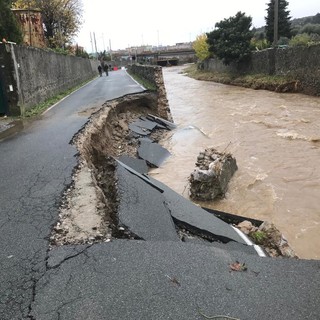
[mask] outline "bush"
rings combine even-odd
[[[292,46],[307,46],[313,42],[311,38],[308,34],[304,33],[303,34],[299,34],[295,36],[289,41],[289,45]]]
[[[258,50],[262,50],[268,48],[270,46],[267,40],[266,39],[262,39],[252,38],[251,41],[251,45],[254,49]]]

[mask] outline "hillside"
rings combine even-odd
[[[292,19],[291,22],[292,29],[294,29],[298,32],[295,33],[299,33],[299,29],[303,29],[301,28],[308,24],[320,24],[320,13],[317,13],[317,14],[313,16],[309,16],[305,17]],[[263,27],[255,28],[254,27],[254,32],[257,33],[261,33],[265,31],[265,26],[261,26]]]

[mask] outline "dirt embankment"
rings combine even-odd
[[[185,70],[188,76],[197,80],[210,81],[219,83],[232,85],[255,89],[256,90],[260,89],[283,93],[294,93],[301,92],[302,89],[299,80],[294,79],[290,77],[282,76],[270,76],[261,74],[251,75],[237,75],[229,73],[219,72],[214,72],[201,70],[197,69],[197,65],[192,65]]]
[[[135,157],[139,141],[133,137],[128,128],[129,123],[141,116],[149,114],[159,115],[160,108],[162,116],[167,108],[166,102],[159,104],[157,93],[145,92],[144,93],[128,95],[118,99],[106,102],[98,111],[95,109],[86,111],[87,114],[93,113],[88,122],[73,139],[73,143],[77,146],[79,153],[79,164],[73,176],[73,183],[66,191],[62,204],[58,224],[54,227],[51,239],[51,246],[75,243],[89,243],[105,241],[109,241],[113,236],[119,238],[128,238],[132,236],[128,231],[118,227],[116,214],[118,202],[114,174],[115,167],[114,158],[124,154]],[[160,133],[155,131],[152,138],[156,140]]]

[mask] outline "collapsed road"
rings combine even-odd
[[[174,128],[158,117],[157,101],[153,93],[144,92],[109,101],[95,112],[72,140],[78,151],[77,158],[71,161],[74,150],[60,142],[55,144],[49,143],[43,154],[42,172],[53,166],[50,177],[40,173],[30,184],[23,178],[20,190],[29,190],[24,197],[11,197],[7,192],[1,207],[2,218],[8,217],[1,225],[3,249],[1,279],[6,286],[1,286],[1,319],[203,319],[221,315],[220,318],[249,319],[316,319],[320,311],[318,301],[319,265],[318,261],[260,258],[253,247],[248,245],[231,226],[183,198],[166,186],[145,174],[149,166],[162,165],[153,161],[166,158],[169,154],[157,143],[163,132]],[[65,160],[55,167],[50,157],[60,153],[59,147],[63,149]],[[9,202],[12,198],[21,204],[20,211],[11,211]],[[156,124],[152,130],[140,125],[144,120],[149,128],[150,122]],[[58,170],[67,165],[68,170],[58,176]],[[80,124],[79,120],[68,132],[74,130]],[[61,200],[58,193],[65,190]],[[49,133],[53,136],[55,131],[51,129]]]
[[[87,243],[107,241],[113,238],[123,238],[159,241],[179,241],[180,238],[176,229],[181,228],[196,236],[220,243],[235,242],[239,244],[239,250],[250,250],[254,247],[242,249],[246,243],[232,227],[216,217],[185,199],[159,182],[146,175],[148,167],[159,166],[171,154],[154,140],[158,140],[163,131],[174,129],[176,125],[149,112],[157,112],[155,94],[146,92],[127,96],[108,102],[95,114],[91,118],[89,122],[74,139],[80,154],[80,166],[73,179],[75,183],[67,191],[60,219],[54,229],[51,239],[51,245],[79,243]],[[79,206],[80,199],[79,195],[82,184],[83,171],[92,173],[92,180],[90,186],[95,185],[97,189],[91,191],[95,193],[87,204]],[[99,213],[97,208],[103,208]],[[96,217],[100,217],[98,224]],[[73,204],[77,207],[75,211]]]

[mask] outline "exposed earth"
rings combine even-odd
[[[159,115],[156,99],[156,94],[148,92],[140,94],[125,96],[119,99],[107,102],[100,108],[94,108],[86,111],[87,116],[91,114],[90,120],[75,136],[72,142],[76,145],[79,152],[79,164],[72,177],[73,183],[66,189],[61,205],[58,223],[54,228],[50,238],[52,246],[71,244],[81,244],[108,241],[112,238],[135,238],[129,231],[118,225],[116,215],[118,200],[114,175],[115,165],[115,159],[122,155],[136,157],[139,142],[129,129],[129,124],[140,117],[150,114]],[[155,128],[149,137],[154,141],[158,141],[167,131]]]

